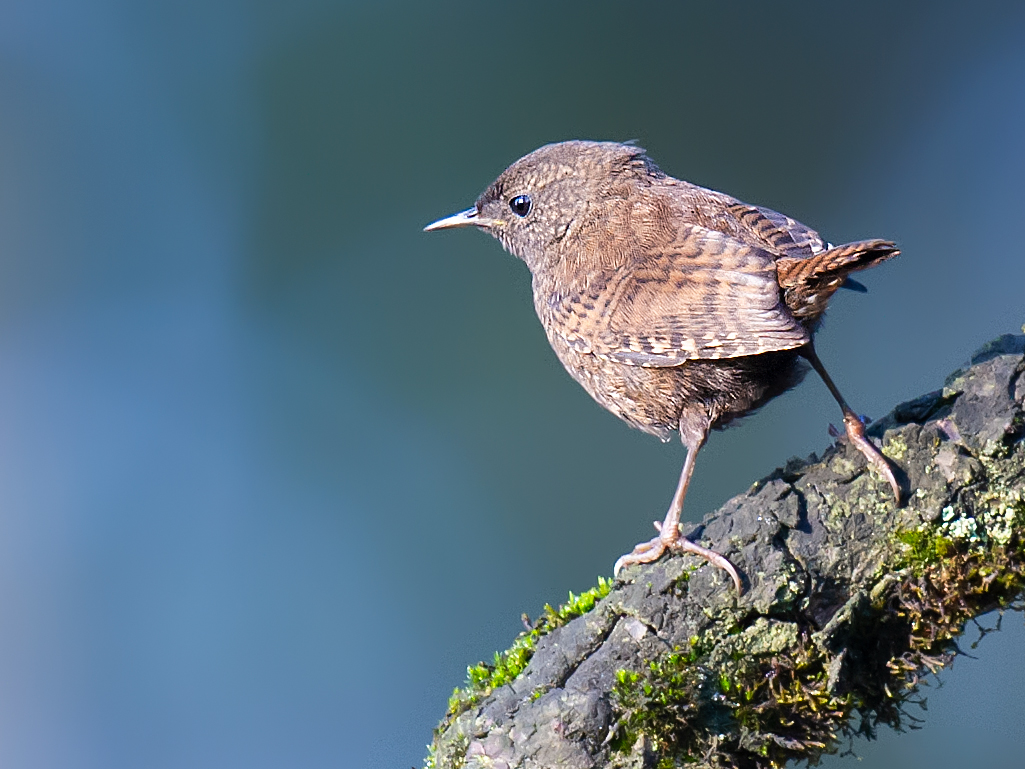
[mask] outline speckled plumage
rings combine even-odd
[[[829,300],[851,272],[870,267],[899,253],[891,241],[873,240],[832,247],[815,232],[789,217],[665,175],[636,145],[575,141],[544,146],[515,162],[479,196],[474,208],[434,224],[427,229],[472,225],[486,229],[531,269],[535,309],[555,352],[567,370],[597,402],[633,426],[666,440],[678,431],[689,452],[673,504],[657,539],[641,545],[616,565],[652,560],[667,547],[679,548],[678,517],[695,456],[710,431],[748,413],[801,380],[805,358],[821,373],[844,409],[848,433],[871,462],[886,475],[888,467],[871,444],[814,355],[811,339]],[[740,589],[740,579],[731,567],[715,561],[729,570]],[[891,472],[887,478],[900,498]]]

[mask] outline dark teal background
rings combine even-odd
[[[466,207],[509,162],[544,142],[571,138],[636,139],[670,173],[791,214],[838,242],[878,236],[898,240],[903,256],[861,277],[871,293],[838,295],[819,340],[819,353],[854,407],[870,416],[939,385],[980,343],[1025,323],[1025,7],[1020,3],[491,3],[165,2],[9,0],[0,11],[0,767],[406,767],[417,763],[466,665],[508,645],[525,613],[590,586],[664,514],[683,456],[604,414],[559,368],[532,313],[526,269],[479,232],[421,233],[423,224]],[[867,761],[832,757],[824,766],[1018,766],[1025,734],[1025,633],[1016,614],[930,693],[923,730],[853,746]],[[739,427],[712,438],[699,463],[684,515],[695,520],[792,456],[822,450],[840,414],[823,386],[812,378]]]

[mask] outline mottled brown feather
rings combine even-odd
[[[801,257],[811,256],[827,249],[828,246],[817,232],[789,217],[769,209],[738,202],[728,207],[728,212],[740,222],[746,232],[753,236],[769,251],[779,256]]]
[[[784,300],[794,315],[807,324],[818,320],[825,311],[828,301],[850,273],[870,268],[899,254],[899,250],[893,242],[882,240],[868,240],[841,245],[810,257],[799,258],[783,257],[776,261],[779,285],[784,291]]]
[[[782,300],[773,254],[702,226],[679,223],[674,240],[655,251],[637,251],[623,267],[594,274],[578,292],[554,292],[549,299],[550,322],[575,350],[629,365],[653,367],[676,366],[686,360],[732,358],[800,347],[810,340],[807,330],[796,320]]]

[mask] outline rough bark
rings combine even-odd
[[[965,621],[986,611],[1015,604],[1023,589],[1025,490],[1025,336],[1005,336],[985,346],[939,390],[898,406],[868,430],[899,470],[909,501],[898,509],[886,482],[868,469],[862,456],[842,438],[819,458],[792,461],[709,515],[688,535],[729,557],[745,577],[745,593],[738,598],[725,574],[692,556],[666,557],[654,564],[629,568],[592,610],[562,625],[552,618],[529,642],[529,662],[510,683],[492,686],[486,677],[458,698],[437,732],[429,763],[439,767],[595,767],[700,764],[715,766],[770,767],[832,751],[845,734],[871,730],[879,720],[896,725],[922,671],[935,669],[950,659]]]

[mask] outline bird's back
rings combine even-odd
[[[830,297],[844,282],[850,273],[870,268],[898,254],[898,250],[893,242],[876,239],[850,243],[835,247],[828,243],[813,229],[790,217],[768,208],[747,204],[721,193],[669,177],[668,186],[679,191],[673,196],[681,203],[681,210],[691,209],[695,221],[754,247],[763,249],[775,258],[778,283],[781,289],[781,301],[801,323],[813,331],[825,311]]]

